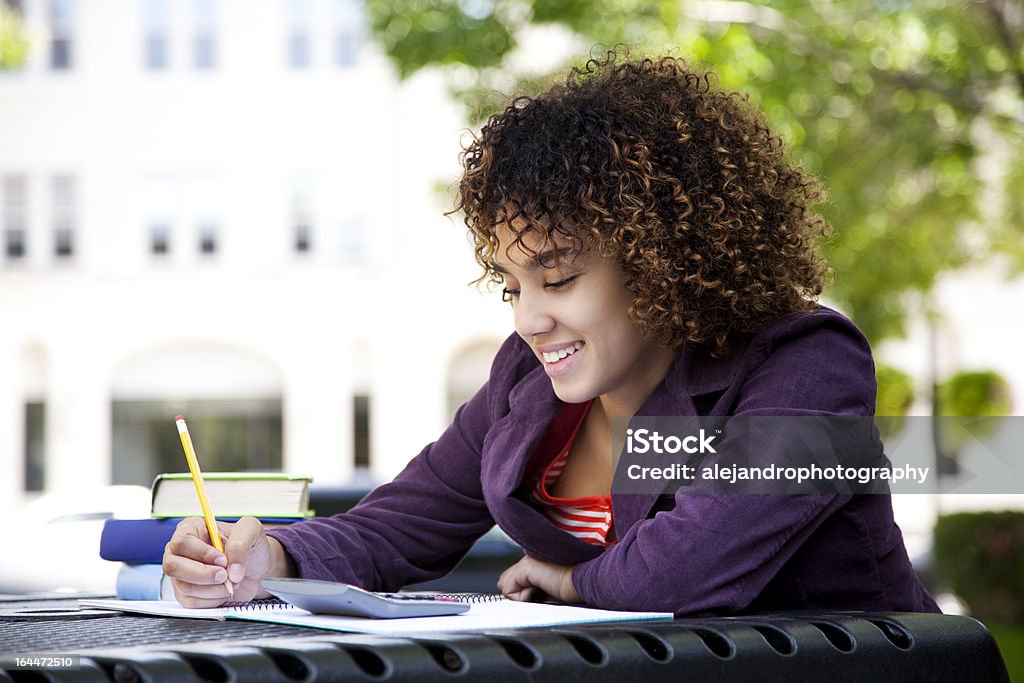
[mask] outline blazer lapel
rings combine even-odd
[[[683,346],[665,377],[643,405],[636,415],[653,417],[664,416],[693,417],[699,416],[693,397],[723,390],[732,384],[747,344],[744,338],[735,344],[732,353],[723,358],[713,358],[702,348],[689,344]],[[622,538],[632,526],[646,518],[662,494],[654,493],[613,495],[613,518],[617,538]],[[720,414],[717,410],[711,414]]]
[[[526,376],[510,393],[508,413],[491,426],[483,446],[482,477],[485,497],[492,516],[504,532],[523,547],[533,557],[562,564],[573,564],[599,556],[603,548],[568,535],[549,521],[538,509],[514,494],[522,484],[528,463],[538,442],[553,418],[565,405],[556,397],[549,379],[540,368]]]
[[[509,496],[519,487],[532,451],[554,416],[560,409],[562,404],[555,394],[548,379],[541,369],[529,373],[523,380],[514,387],[509,396],[509,412],[492,425],[485,438],[483,449],[488,456],[483,464],[485,481],[489,482],[494,493],[502,497]]]
[[[623,538],[629,529],[646,517],[661,495],[657,493],[642,493],[616,494],[613,490],[612,503],[614,525],[617,539]],[[697,413],[689,392],[672,391],[671,387],[672,383],[668,377],[655,390],[636,414],[640,416],[693,416]],[[620,451],[619,458],[624,457]],[[678,364],[678,360],[673,368]]]

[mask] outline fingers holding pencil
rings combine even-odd
[[[228,556],[211,545],[205,522],[202,518],[190,518],[181,521],[165,549],[162,565],[164,573],[169,577],[179,603],[187,607],[215,607],[231,599],[242,600],[247,599],[236,591],[233,598],[225,585],[228,579]],[[219,530],[226,538],[231,536],[231,524],[219,523]]]
[[[230,531],[224,535],[225,553],[228,561],[227,568],[229,579],[236,587],[236,596],[258,597],[265,594],[259,582],[263,579],[273,575],[274,555],[270,541],[261,522],[253,517],[244,517],[231,526]]]
[[[218,551],[210,544],[205,522],[202,518],[190,518],[180,522],[165,550],[163,561],[163,572],[170,578],[179,603],[187,607],[215,607],[228,600],[245,601],[264,595],[259,583],[261,579],[271,575],[274,567],[274,555],[271,543],[259,521],[252,518],[245,518],[237,523],[218,522],[219,533],[223,539],[225,553]],[[234,596],[229,596],[223,583],[227,577],[233,582]]]

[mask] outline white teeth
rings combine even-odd
[[[542,355],[546,363],[554,363],[574,353],[582,347],[583,343],[577,340],[573,345],[565,347],[556,351],[544,352]]]

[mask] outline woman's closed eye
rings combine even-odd
[[[578,274],[570,276],[558,281],[543,284],[543,288],[548,289],[553,289],[558,290],[570,284],[580,276]],[[504,287],[501,291],[503,302],[509,302],[513,301],[520,296],[521,288],[517,287],[513,288],[509,287]]]
[[[544,283],[544,288],[554,289],[558,289],[563,287],[569,284],[575,280],[580,275],[573,275],[560,280],[555,282],[549,283]]]

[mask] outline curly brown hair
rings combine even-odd
[[[474,243],[476,259],[485,271],[479,281],[502,282],[492,263],[499,244],[496,231],[505,225],[516,237],[504,250],[516,248],[534,259],[558,237],[620,260],[627,288],[636,296],[628,312],[648,337],[673,348],[687,341],[710,344],[721,355],[738,333],[753,332],[783,313],[812,309],[830,271],[815,246],[829,226],[811,206],[824,198],[818,183],[788,160],[785,145],[743,94],[716,91],[714,74],[693,69],[679,58],[633,59],[613,51],[572,71],[566,81],[535,97],[522,96],[491,117],[462,153],[463,170],[455,211],[462,211]],[[540,238],[541,249],[530,249],[522,241],[531,232]]]

